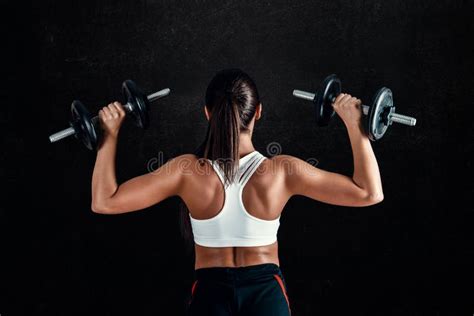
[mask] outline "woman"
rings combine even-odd
[[[103,141],[98,151],[92,181],[92,211],[104,214],[116,214],[144,209],[172,196],[180,196],[189,211],[186,216],[192,227],[195,245],[195,279],[190,293],[191,297],[188,308],[190,315],[287,315],[291,313],[286,284],[279,266],[277,234],[281,212],[291,196],[301,195],[330,204],[348,206],[368,206],[382,201],[383,197],[381,181],[378,166],[368,138],[361,131],[361,101],[348,94],[340,94],[332,106],[346,125],[352,147],[354,160],[354,172],[352,177],[324,171],[315,167],[296,157],[281,155],[268,159],[254,149],[252,138],[255,122],[261,118],[262,108],[255,83],[247,74],[237,69],[219,71],[211,81],[206,92],[204,112],[209,123],[205,140],[196,153],[179,156],[167,162],[156,171],[132,179],[120,185],[116,181],[114,165],[119,128],[126,114],[120,103],[114,102],[103,108],[99,114],[104,134]]]

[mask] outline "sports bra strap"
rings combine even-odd
[[[240,159],[239,162],[240,164],[236,176],[235,181],[239,186],[244,186],[261,163],[266,157],[259,153],[260,152],[255,151]],[[222,184],[225,184],[224,175],[223,171],[217,161],[207,159],[210,163],[217,174]]]
[[[241,187],[245,186],[248,181],[253,174],[254,173],[265,158],[263,155],[259,154],[254,156],[249,160],[249,161],[244,167],[240,174],[239,179],[239,183]]]

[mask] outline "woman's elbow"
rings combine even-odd
[[[371,206],[382,202],[384,198],[384,195],[382,191],[376,192],[368,192],[366,191],[360,195],[352,206],[363,207]]]
[[[378,192],[376,192],[368,194],[368,195],[366,198],[366,199],[368,206],[373,205],[380,203],[384,200],[384,195],[382,191]]]
[[[103,202],[101,203],[94,201],[92,201],[91,206],[92,213],[93,212],[99,214],[112,214],[113,212],[110,206]]]

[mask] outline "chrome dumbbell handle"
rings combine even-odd
[[[389,122],[393,122],[409,126],[415,126],[416,124],[416,118],[396,113],[391,113],[388,118]],[[368,115],[370,108],[370,107],[366,105],[362,105],[362,110],[365,115]]]
[[[156,100],[169,95],[170,94],[170,90],[169,88],[165,88],[165,89],[160,90],[147,96],[147,99],[150,101],[148,102],[153,102]]]
[[[388,117],[389,122],[390,122],[411,126],[415,126],[416,124],[416,118],[409,116],[401,114],[395,113],[390,113]],[[370,114],[369,113],[370,107],[367,105],[362,105],[362,112],[366,115]]]
[[[69,128],[62,130],[49,136],[49,139],[51,143],[55,142],[70,136],[75,134],[75,130],[73,127],[69,127]]]
[[[313,101],[316,95],[313,93],[308,92],[300,90],[293,90],[293,96],[295,96],[295,97],[310,101]]]
[[[396,113],[391,113],[389,116],[389,121],[405,125],[411,126],[415,126],[416,124],[416,118]],[[300,90],[293,90],[293,96],[306,100],[313,101],[315,97],[315,94],[313,93],[308,92]],[[370,108],[370,107],[366,105],[362,105],[362,111],[364,115],[368,115]]]
[[[70,127],[53,134],[49,136],[49,139],[51,143],[56,142],[60,140],[75,134],[75,131],[73,127]],[[156,92],[147,96],[147,99],[151,102],[152,102],[158,99],[166,96],[170,94],[170,90],[169,87],[164,89]],[[123,106],[126,112],[129,113],[132,111],[132,107],[130,103],[127,103],[123,105]],[[98,121],[98,116],[96,116],[92,118],[93,125],[94,124]]]
[[[389,121],[405,125],[411,126],[415,126],[417,121],[416,118],[400,114],[396,113],[391,113],[389,116]]]

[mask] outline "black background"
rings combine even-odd
[[[145,211],[113,216],[98,215],[90,212],[90,183],[95,155],[73,139],[49,145],[48,135],[67,125],[71,100],[80,99],[93,112],[111,101],[121,100],[120,85],[124,79],[133,79],[147,92],[169,87],[173,94],[155,104],[151,112],[152,126],[145,132],[126,122],[120,137],[117,174],[120,182],[147,172],[147,163],[162,156],[164,160],[194,150],[204,136],[206,122],[202,111],[205,88],[216,71],[237,66],[255,78],[265,110],[254,134],[255,147],[265,155],[268,144],[277,142],[285,154],[317,159],[320,168],[347,174],[352,172],[351,150],[343,125],[338,118],[327,128],[316,128],[311,104],[291,97],[292,89],[314,90],[325,76],[335,72],[343,80],[343,90],[369,103],[377,88],[390,86],[399,112],[417,117],[417,127],[393,126],[382,140],[372,144],[381,168],[385,197],[383,203],[367,208],[346,208],[327,205],[301,197],[291,199],[283,214],[279,237],[281,267],[286,279],[293,315],[469,315],[473,313],[472,173],[473,131],[468,109],[473,105],[473,1],[224,1],[38,1],[28,8],[2,3],[4,52],[1,118],[2,137],[1,176],[4,187],[1,210],[2,244],[1,315],[183,315],[193,276],[193,257],[185,252],[178,228],[178,198],[171,198]]]

